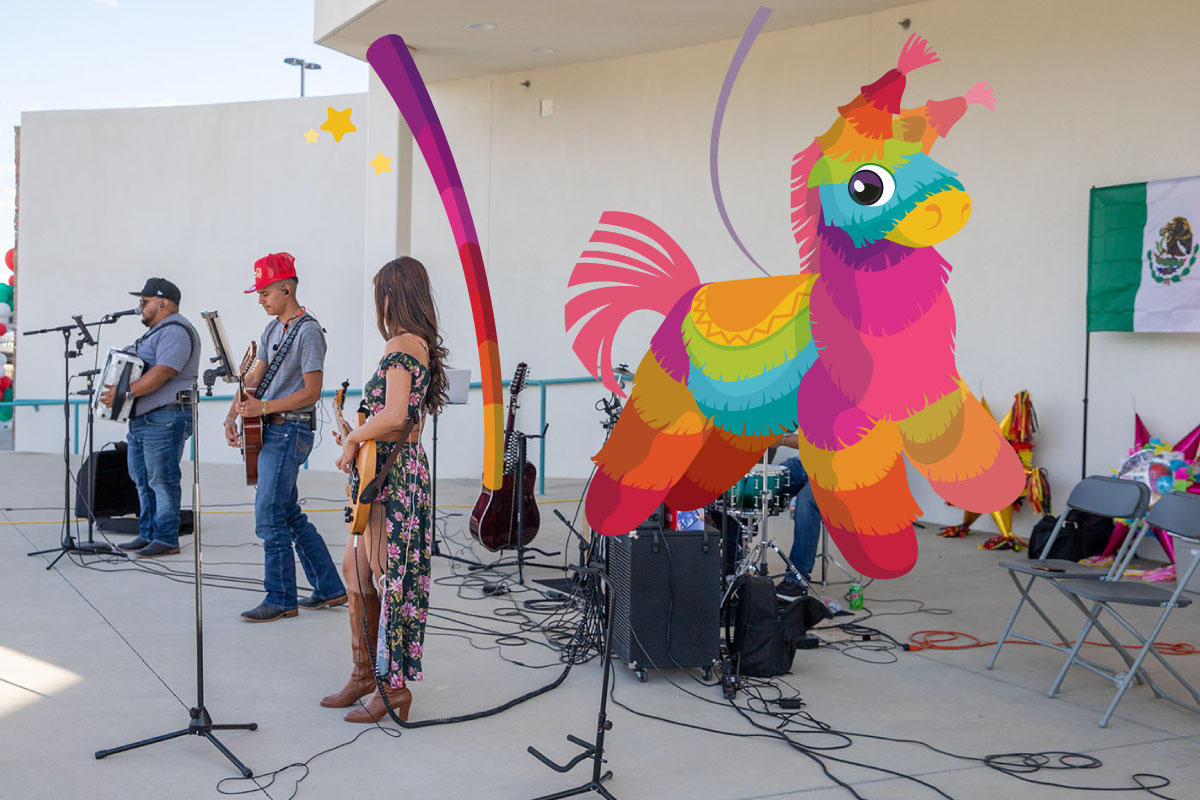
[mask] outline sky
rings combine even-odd
[[[13,130],[23,111],[119,108],[217,103],[295,97],[299,95],[299,68],[282,63],[287,56],[321,63],[322,70],[308,70],[306,76],[306,96],[331,95],[366,91],[369,71],[366,63],[313,43],[313,0],[0,0],[0,255],[14,246],[13,219],[15,178]],[[6,280],[9,273],[0,260],[0,279]]]

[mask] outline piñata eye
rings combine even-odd
[[[848,188],[851,198],[857,203],[864,206],[876,206],[884,204],[894,195],[895,185],[892,175],[885,168],[875,165],[865,165],[854,173],[848,183]]]

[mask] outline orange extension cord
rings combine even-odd
[[[963,650],[996,645],[996,641],[985,642],[970,634],[955,631],[941,630],[919,630],[910,635],[907,649],[911,652],[923,650]],[[1196,647],[1188,643],[1155,642],[1154,647],[1157,652],[1164,655],[1192,655],[1200,652]],[[1006,644],[1036,645],[1038,643],[1023,640],[1007,639]],[[1085,641],[1085,645],[1110,648],[1108,643]],[[1122,645],[1128,649],[1140,649],[1142,645]],[[1073,641],[1062,645],[1069,647],[1074,645]],[[957,643],[964,639],[966,643]]]

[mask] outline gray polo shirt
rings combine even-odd
[[[289,327],[299,325],[295,339],[282,361],[262,400],[267,401],[292,394],[304,388],[303,374],[307,372],[323,372],[323,363],[327,348],[323,330],[315,317],[306,312],[291,323]],[[266,327],[260,341],[258,358],[270,365],[287,337],[282,323],[274,318]],[[315,403],[293,411],[314,411]]]
[[[146,364],[146,371],[157,365],[164,365],[176,370],[176,374],[154,391],[138,397],[134,408],[135,416],[141,416],[154,410],[178,402],[178,392],[191,388],[197,377],[200,358],[200,339],[194,328],[188,320],[178,312],[170,315],[153,327],[135,343],[136,353]]]

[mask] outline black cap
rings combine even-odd
[[[131,295],[141,297],[161,297],[175,303],[179,303],[181,298],[180,290],[175,284],[163,278],[152,278],[148,278],[144,286],[140,291],[130,292]]]

